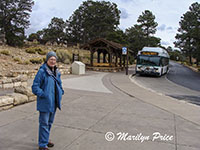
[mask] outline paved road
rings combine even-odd
[[[167,76],[168,79],[179,85],[181,85],[188,88],[193,90],[200,91],[200,73],[195,72],[188,68],[180,64],[174,62],[170,62],[170,70]]]
[[[137,75],[133,77],[133,81],[138,85],[149,90],[154,92],[172,97],[182,101],[188,102],[193,104],[200,105],[200,92],[199,94],[200,88],[200,76],[198,73],[194,72],[187,68],[181,65],[171,62],[170,64],[171,66],[169,74],[159,77],[141,76]]]
[[[57,111],[55,121],[51,133],[51,138],[55,145],[51,150],[122,150],[161,150],[200,150],[200,145],[199,141],[200,137],[200,122],[199,115],[200,111],[198,107],[172,100],[168,97],[155,94],[155,93],[143,90],[139,87],[130,81],[129,77],[124,75],[124,73],[95,73],[88,76],[72,76],[63,78],[63,85],[65,89],[65,94],[62,101],[62,111]],[[18,106],[6,111],[0,112],[0,150],[37,150],[38,119],[38,114],[35,109],[36,104],[33,102],[27,104]],[[173,136],[173,139],[169,140],[165,140],[162,138],[153,141],[153,133],[158,132],[163,136]],[[118,133],[122,132],[128,133],[129,138],[127,137],[123,140],[118,140]],[[110,139],[113,137],[113,141],[107,141],[105,136],[108,131],[113,132],[114,136],[110,135],[106,137]],[[149,138],[142,142],[141,140],[144,136]],[[78,90],[74,85],[79,86]]]

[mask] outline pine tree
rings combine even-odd
[[[129,48],[134,51],[134,55],[136,56],[138,51],[142,49],[145,46],[150,46],[155,47],[160,45],[160,40],[162,39],[152,36],[155,34],[157,25],[158,25],[156,21],[155,23],[155,17],[150,10],[145,10],[138,18],[137,22],[139,23],[130,28],[126,29],[126,33],[128,40],[129,44]]]
[[[119,23],[120,16],[120,12],[118,9],[116,4],[108,1],[96,1],[88,0],[83,2],[79,8],[74,12],[67,22],[67,30],[70,36],[70,41],[75,42],[79,42],[84,43],[95,38],[100,37],[104,38],[107,37],[108,33],[109,33],[116,30]]]
[[[200,4],[196,2],[197,3],[193,3],[189,8],[189,12],[188,10],[181,18],[181,20],[179,23],[180,26],[178,30],[179,33],[176,36],[177,41],[175,42],[175,46],[181,49],[186,56],[190,58],[189,59],[190,64],[192,64],[192,57],[196,58],[197,62],[197,66],[200,60]]]
[[[144,34],[147,38],[152,34],[152,35],[156,33],[156,28],[158,24],[157,23],[156,21],[155,23],[155,17],[152,13],[152,12],[148,10],[144,10],[146,11],[142,12],[142,15],[140,15],[137,21],[138,22],[140,27],[141,27]]]
[[[64,19],[55,17],[53,18],[52,19],[50,23],[49,22],[48,28],[44,29],[43,30],[43,37],[42,39],[47,42],[48,41],[52,43],[57,42],[58,44],[60,43],[64,43],[66,38],[65,29],[66,31],[66,23],[62,20]]]
[[[7,41],[7,44],[13,46],[19,46],[23,44],[23,40],[25,39],[25,29],[27,29],[30,23],[28,19],[29,19],[30,15],[29,13],[32,11],[32,7],[34,3],[33,0],[1,0],[0,3],[0,26],[1,32],[5,33],[5,37]]]

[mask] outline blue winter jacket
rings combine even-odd
[[[64,91],[62,87],[62,83],[60,77],[61,75],[57,68],[56,71],[56,77],[54,76],[52,72],[48,67],[46,63],[44,63],[40,68],[35,77],[32,87],[32,91],[36,96],[37,94],[37,110],[43,112],[54,112],[56,107],[57,107],[61,110],[61,102],[62,96],[64,93]],[[56,87],[56,91],[55,89]],[[56,95],[56,99],[55,97]],[[56,101],[58,102],[55,102]],[[56,105],[57,103],[57,106]]]

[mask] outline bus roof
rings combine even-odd
[[[139,50],[138,55],[142,55],[142,52],[153,52],[158,54],[158,56],[166,57],[169,58],[169,55],[167,51],[162,48],[158,47],[144,47],[140,52]]]

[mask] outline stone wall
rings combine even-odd
[[[0,89],[15,88],[21,86],[27,86],[27,82],[28,78],[34,78],[38,70],[19,70],[13,71],[11,70],[9,74],[5,77],[5,76],[0,77]],[[67,67],[61,66],[60,65],[59,70],[63,76],[63,74],[70,74],[71,72],[71,67],[69,66]]]
[[[31,89],[27,87],[28,76],[25,74],[21,74],[19,75],[15,74],[16,75],[18,76],[14,77],[13,78],[14,74],[13,73],[12,76],[4,77],[3,76],[0,80],[0,88],[5,89],[14,89],[14,93],[6,94],[4,96],[0,96],[0,111],[3,110],[11,108],[14,106],[22,104],[29,102],[34,101],[36,100],[36,96],[32,93]]]
[[[71,72],[71,66],[70,65],[66,66],[61,65],[59,66],[59,70],[63,76],[63,74],[70,74]]]
[[[22,75],[27,75],[27,78],[34,78],[36,74],[38,71],[38,69],[34,69],[36,70],[11,70],[9,74],[8,73],[7,77],[16,77]],[[62,76],[64,74],[70,74],[71,72],[71,66],[69,65],[63,66],[65,65],[60,65],[58,66],[60,73],[61,71]]]
[[[0,111],[3,110],[5,110],[13,107],[17,105],[23,104],[29,102],[35,101],[36,100],[36,96],[32,93],[31,88],[32,87],[28,87],[28,78],[34,78],[38,70],[26,71],[20,70],[22,71],[11,71],[9,75],[6,77],[1,77],[0,80],[0,88],[5,89],[9,88],[14,89],[14,93],[3,95],[5,96],[0,96]],[[70,66],[66,67],[62,66],[59,66],[59,71],[60,69],[61,74],[70,74],[71,70],[71,68]]]
[[[21,86],[27,86],[27,79],[28,81],[27,75],[19,75],[16,77],[2,77],[0,80],[0,88],[6,89],[9,88],[15,88]]]
[[[22,75],[28,76],[26,77],[28,78],[32,78],[36,75],[37,71],[38,70],[11,70],[9,74],[8,73],[7,77],[16,77]]]
[[[36,100],[36,96],[32,93],[31,88],[30,88],[23,86],[19,86],[21,87],[16,87],[14,91],[14,93],[8,94],[4,96],[0,96],[0,111],[3,110],[5,110],[13,107],[17,105],[23,104],[29,102],[35,101]]]

